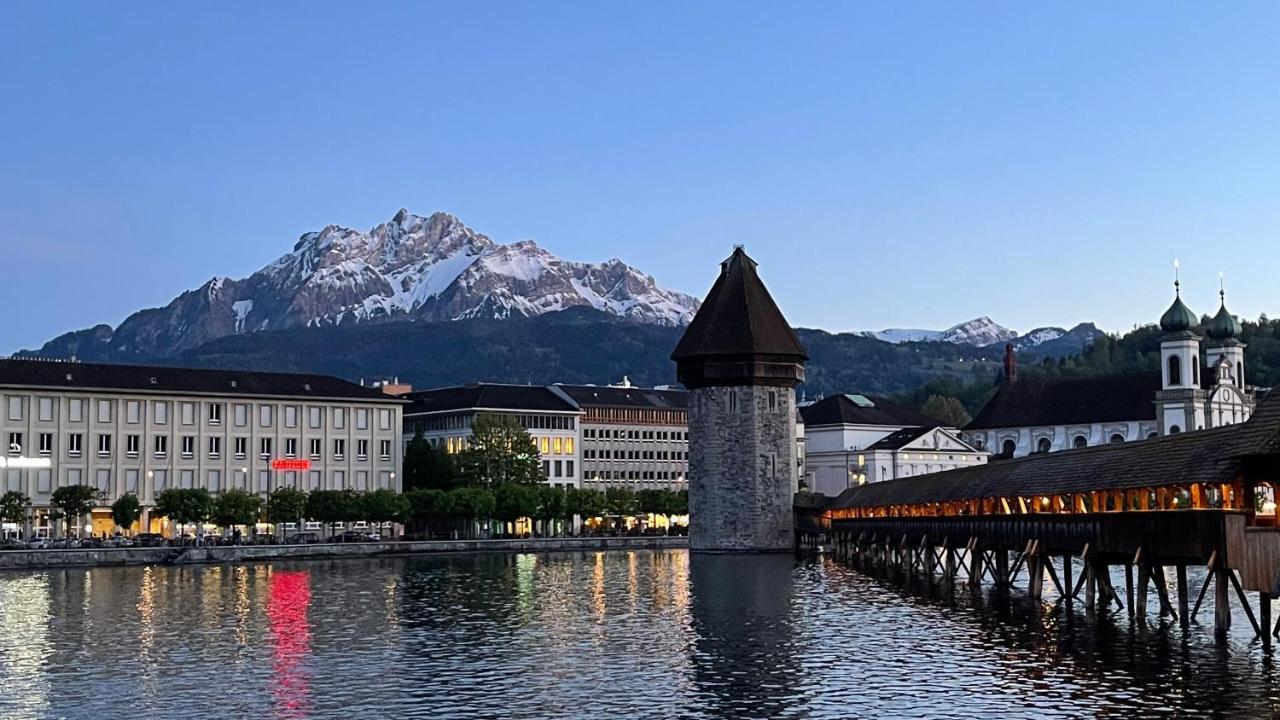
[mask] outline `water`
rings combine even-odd
[[[924,593],[863,575],[834,561],[771,556],[707,557],[673,551],[470,556],[215,567],[108,568],[0,574],[0,718],[203,717],[356,718],[455,717],[994,717],[1271,716],[1280,706],[1276,671],[1257,644],[1246,642],[1242,615],[1231,643],[1215,645],[1209,628],[1130,627],[1126,618],[1091,620],[1013,596]]]

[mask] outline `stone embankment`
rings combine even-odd
[[[291,545],[272,545],[174,548],[124,548],[0,551],[0,570],[159,564],[212,564],[267,561],[404,556],[451,553],[592,551],[599,550],[678,549],[687,548],[687,537],[641,537],[539,538],[499,540],[460,540]]]

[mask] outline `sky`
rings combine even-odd
[[[1219,270],[1225,272],[1229,307],[1240,316],[1280,315],[1275,269],[1280,257],[1280,4],[1102,3],[721,2],[631,3],[24,2],[0,2],[0,258],[0,353],[36,346],[65,331],[122,320],[136,309],[158,306],[214,276],[244,277],[289,250],[300,234],[334,223],[368,230],[404,207],[422,215],[446,210],[500,243],[532,238],[564,258],[597,261],[619,256],[672,288],[702,296],[734,244],[744,244],[792,324],[829,329],[942,328],[982,314],[1017,330],[1092,321],[1113,332],[1155,321],[1171,301],[1172,259],[1181,258],[1184,299],[1200,314],[1216,311]]]

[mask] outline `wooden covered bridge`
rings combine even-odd
[[[1242,424],[1131,443],[1075,449],[849,488],[834,500],[797,496],[796,525],[801,547],[821,544],[851,562],[879,564],[954,582],[962,574],[974,589],[986,579],[1006,587],[1024,578],[1029,595],[1039,597],[1045,582],[1054,583],[1066,604],[1082,596],[1088,610],[1113,605],[1142,620],[1146,614],[1148,589],[1155,587],[1160,617],[1177,617],[1184,625],[1195,617],[1211,586],[1214,590],[1216,630],[1225,635],[1230,625],[1232,596],[1240,602],[1265,645],[1276,632],[1270,625],[1271,598],[1280,594],[1280,534],[1275,519],[1276,484],[1280,482],[1280,399],[1271,399]],[[1206,566],[1206,578],[1192,602],[1187,582],[1188,566]],[[1109,574],[1112,566],[1124,567],[1125,583],[1123,601]],[[1176,609],[1166,588],[1165,568],[1176,572]],[[1255,615],[1246,592],[1259,594],[1259,612]]]

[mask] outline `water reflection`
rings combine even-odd
[[[1173,622],[1130,625],[1124,613],[1087,616],[1080,605],[1055,609],[1052,593],[1036,604],[1017,593],[955,591],[886,574],[873,576],[825,559],[799,561],[783,556],[691,556],[683,551],[496,555],[195,568],[151,567],[0,574],[0,718],[155,716],[226,717],[733,717],[1128,717],[1153,714],[1267,716],[1280,709],[1273,665],[1241,631],[1226,645],[1215,644],[1210,628],[1195,627],[1185,633]]]

